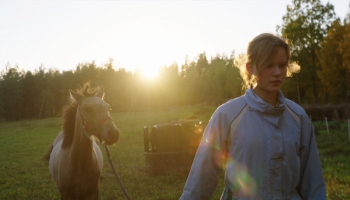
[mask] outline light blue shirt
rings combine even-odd
[[[210,199],[218,181],[218,174],[225,169],[225,183],[226,187],[221,199],[288,199],[292,200],[307,199],[321,200],[326,199],[326,191],[319,157],[316,145],[313,126],[305,111],[297,104],[287,99],[279,91],[279,105],[275,107],[265,102],[253,92],[250,87],[243,96],[229,101],[218,108],[214,113],[204,133],[180,200]]]

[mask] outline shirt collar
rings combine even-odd
[[[278,93],[278,99],[279,103],[276,107],[269,104],[262,100],[258,95],[253,92],[252,86],[246,91],[245,96],[245,98],[248,105],[249,109],[258,111],[264,114],[264,118],[273,124],[277,126],[280,118],[285,110],[284,106],[285,102],[284,94],[280,91]]]

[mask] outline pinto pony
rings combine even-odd
[[[46,157],[49,162],[50,173],[57,185],[62,199],[92,199],[98,199],[99,195],[99,181],[101,172],[103,165],[103,158],[102,153],[99,147],[96,143],[93,136],[97,137],[101,142],[111,146],[119,140],[119,132],[112,119],[109,112],[110,106],[103,100],[104,92],[104,88],[90,88],[89,84],[87,84],[76,92],[69,90],[72,103],[64,108],[63,115],[63,130],[59,133],[51,147]]]

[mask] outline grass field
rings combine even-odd
[[[51,179],[47,163],[41,160],[48,147],[53,141],[61,127],[61,118],[48,118],[50,119],[4,123],[0,123],[0,199],[20,200],[25,199],[60,199],[55,183]],[[193,107],[166,112],[144,113],[111,113],[122,134],[118,144],[110,147],[110,152],[118,173],[132,199],[165,199],[179,199],[187,177],[187,173],[172,172],[157,176],[147,174],[143,149],[143,126],[151,127],[155,124],[163,123],[171,120],[184,118],[195,115],[201,120],[208,120],[215,108],[201,107]],[[314,126],[318,129],[317,140],[324,174],[327,184],[327,193],[328,199],[350,199],[350,143],[348,137],[346,124],[335,122],[330,122],[330,132],[329,136],[322,122],[316,122]],[[105,156],[100,188],[100,199],[104,200],[115,199],[125,199],[121,190],[115,179],[106,157]],[[223,186],[223,175],[221,179],[212,199],[219,199]]]

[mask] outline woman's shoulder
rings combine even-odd
[[[221,105],[217,108],[217,112],[224,113],[231,113],[240,112],[244,107],[247,104],[245,99],[244,96],[242,96],[229,100],[225,103]]]
[[[300,105],[289,99],[285,98],[285,102],[286,106],[287,106],[296,114],[300,117],[304,115],[307,115],[304,109],[304,107],[303,109]]]
[[[227,133],[229,127],[232,122],[241,112],[247,104],[246,103],[244,96],[241,96],[234,99],[232,99],[223,104],[218,107],[212,116],[210,121],[214,122],[214,124],[216,123],[220,126],[223,133]]]

